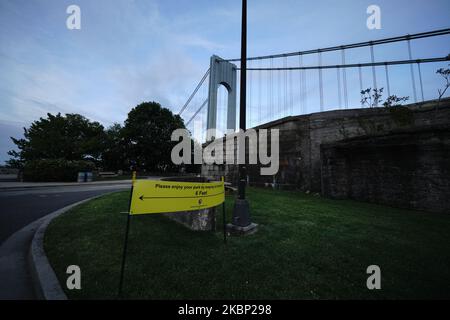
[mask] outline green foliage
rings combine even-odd
[[[171,160],[171,151],[176,142],[171,142],[171,134],[175,129],[184,128],[184,123],[180,116],[173,114],[168,108],[162,108],[160,104],[155,102],[144,102],[135,107],[128,113],[128,117],[125,122],[123,135],[127,141],[128,155],[132,160],[136,161],[137,167],[148,171],[167,172],[176,169]]]
[[[24,166],[23,177],[25,181],[46,182],[53,182],[60,181],[71,182],[76,181],[78,172],[83,171],[92,171],[95,167],[94,163],[90,161],[80,160],[52,159],[42,159],[40,160],[33,160],[26,162]]]
[[[361,91],[361,103],[362,105],[366,105],[371,108],[378,106],[379,103],[384,89],[383,88],[377,89],[378,88],[371,89],[373,88],[368,88],[366,89]]]
[[[28,162],[43,159],[89,160],[99,161],[102,150],[105,136],[102,125],[97,122],[92,122],[78,114],[67,114],[63,117],[59,112],[56,116],[48,113],[46,118],[42,118],[33,122],[29,128],[24,128],[24,138],[18,139],[10,137],[19,150],[18,152],[13,150],[7,153],[14,158],[8,163],[18,166],[22,166]]]
[[[115,123],[105,131],[105,136],[104,149],[102,155],[102,166],[103,170],[110,171],[115,171],[119,170],[128,169],[130,160],[127,153],[127,140],[124,134],[123,128],[119,123]]]
[[[138,168],[154,172],[165,172],[176,169],[171,160],[171,150],[176,142],[171,142],[171,134],[175,129],[184,128],[183,120],[168,109],[155,102],[145,102],[132,109],[129,113],[124,126],[116,123],[106,130],[97,122],[92,122],[79,114],[53,115],[48,113],[46,118],[42,118],[32,123],[29,128],[24,128],[24,139],[11,138],[19,151],[11,150],[8,154],[13,157],[8,161],[9,166],[32,170],[40,160],[54,160],[58,163],[63,159],[70,161],[90,160],[104,170],[113,171],[128,169],[132,163],[136,163]],[[53,165],[54,170],[65,170],[66,165]],[[37,174],[33,172],[32,179],[44,179]],[[66,171],[60,174],[66,178]],[[59,174],[46,175],[52,177]]]
[[[448,68],[445,69],[441,68],[437,70],[436,73],[442,76],[442,77],[445,81],[443,89],[438,89],[439,99],[439,103],[447,90],[450,86],[450,69]]]
[[[395,95],[390,95],[383,104],[384,107],[390,107],[397,106],[401,105],[401,102],[405,102],[410,99],[408,98],[410,97],[398,97]]]
[[[371,89],[373,88],[368,88],[360,92],[361,96],[361,104],[366,105],[371,108],[376,107],[382,102],[382,97],[384,88],[377,89],[377,88]],[[391,95],[381,104],[385,107],[390,107],[397,106],[401,105],[401,102],[406,102],[410,97],[399,97],[395,95]]]

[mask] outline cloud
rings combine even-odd
[[[168,48],[161,50],[159,54],[146,64],[138,66],[133,65],[119,66],[112,70],[111,75],[119,94],[123,100],[127,102],[127,107],[131,107],[145,100],[153,100],[158,101],[166,107],[171,107],[172,111],[176,112],[184,101],[192,88],[191,87],[203,70],[190,58],[181,52]]]
[[[0,121],[15,121],[24,126],[49,112],[80,113],[105,125],[124,121],[129,110],[142,101],[155,100],[177,112],[184,103],[208,67],[210,55],[216,54],[225,58],[238,58],[240,51],[240,27],[241,9],[239,0],[222,2],[208,1],[104,0],[76,0],[82,11],[82,29],[78,32],[65,28],[66,7],[73,2],[69,0],[54,1],[42,0],[27,1],[21,0],[12,1],[2,0],[0,6]],[[262,0],[249,3],[248,52],[250,56],[308,49],[370,39],[365,23],[366,14],[364,4],[348,1],[337,7],[333,1],[315,2],[293,0],[277,2]],[[386,37],[414,31],[412,27],[418,32],[444,26],[449,23],[445,8],[449,6],[446,0],[436,0],[431,4],[411,3],[404,0],[397,2],[382,0],[380,5],[401,13],[393,16],[384,15],[384,25],[400,25],[401,27],[382,29]],[[423,13],[434,17],[433,21],[415,19],[416,23],[411,27],[410,17]],[[436,47],[423,47],[428,56],[436,51]],[[449,47],[440,45],[440,51]],[[312,87],[316,83],[308,80]]]
[[[8,120],[17,119],[24,123],[28,123],[48,113],[80,113],[94,120],[100,121],[106,125],[124,120],[129,109],[144,100],[156,100],[176,111],[188,96],[192,85],[203,73],[205,68],[197,63],[188,52],[189,48],[195,47],[211,51],[223,47],[195,32],[178,33],[161,13],[156,2],[120,1],[112,5],[94,5],[88,2],[81,3],[83,21],[81,33],[57,29],[57,33],[49,34],[45,19],[38,22],[31,21],[28,27],[32,29],[37,22],[39,32],[34,36],[29,36],[33,31],[21,25],[19,29],[24,33],[24,42],[11,38],[1,39],[3,43],[9,44],[1,49],[2,64],[6,65],[6,71],[0,77],[2,81],[0,119]],[[56,15],[50,11],[56,7],[47,5],[48,16],[52,17]],[[19,20],[7,26],[12,31]]]
[[[189,34],[187,35],[181,35],[183,36],[178,35],[174,36],[173,40],[177,43],[182,46],[193,46],[205,49],[209,51],[212,51],[225,48],[225,46],[215,42],[205,39],[205,38],[198,35],[193,34]]]

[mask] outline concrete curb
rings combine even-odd
[[[42,218],[42,222],[34,235],[30,246],[29,255],[29,267],[34,288],[37,297],[41,300],[67,300],[67,297],[59,282],[55,273],[49,262],[44,249],[44,238],[46,230],[51,221],[62,214],[79,205],[103,196],[116,192],[116,191],[92,197],[75,203],[60,209]]]

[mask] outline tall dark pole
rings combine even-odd
[[[252,233],[257,230],[257,224],[251,222],[249,204],[245,197],[245,191],[247,179],[245,160],[243,164],[239,164],[238,196],[235,201],[232,220],[231,224],[227,225],[227,228],[233,233],[242,235]],[[246,87],[247,57],[247,0],[242,0],[242,20],[241,43],[241,58],[240,99],[240,117],[239,126],[240,130],[245,131],[246,129]],[[244,139],[244,149],[245,147],[245,137]]]
[[[241,37],[241,62],[240,85],[240,118],[239,127],[242,131],[246,131],[246,84],[247,62],[247,0],[242,0],[242,14]],[[245,164],[239,164],[239,182],[238,187],[239,199],[245,199],[246,175],[246,171]]]
[[[127,220],[126,227],[124,244],[123,251],[121,269],[120,276],[119,289],[118,298],[122,298],[123,281],[124,279],[125,264],[127,251],[129,232],[130,227],[130,223],[131,213],[130,215],[131,204],[133,193],[134,187],[134,183],[133,181],[131,188],[129,199],[129,205],[127,215]]]

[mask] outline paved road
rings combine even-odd
[[[70,204],[93,196],[130,187],[126,185],[100,185],[94,186],[74,186],[52,187],[30,188],[18,190],[0,191],[0,244],[16,231],[20,230],[21,228],[43,216]]]
[[[34,294],[31,285],[26,263],[30,242],[38,225],[30,223],[44,216],[65,206],[90,197],[114,191],[124,190],[131,186],[123,184],[111,185],[67,186],[33,188],[8,190],[0,190],[0,299],[34,299]]]

